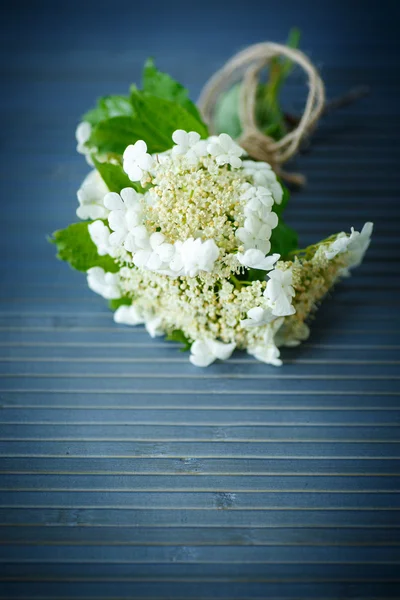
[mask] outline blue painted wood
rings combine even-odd
[[[400,392],[398,191],[400,187],[398,139],[400,130],[397,36],[398,4],[388,1],[368,2],[368,9],[351,0],[328,3],[286,1],[283,5],[255,0],[246,3],[203,0],[202,4],[112,2],[25,3],[21,0],[3,9],[0,44],[0,72],[6,84],[1,95],[0,186],[2,204],[0,330],[0,598],[32,599],[268,600],[400,598]],[[236,353],[231,362],[200,371],[191,366],[176,345],[150,339],[142,328],[117,327],[103,302],[86,288],[83,275],[56,261],[45,236],[75,219],[76,190],[89,168],[75,152],[74,129],[79,117],[101,93],[121,93],[139,76],[142,63],[149,54],[197,94],[206,78],[240,47],[266,39],[283,41],[294,23],[303,30],[303,47],[321,68],[330,98],[355,85],[370,84],[372,93],[360,102],[323,119],[310,147],[292,165],[308,177],[308,187],[293,195],[287,220],[299,230],[302,245],[373,219],[376,231],[365,264],[326,301],[315,320],[311,338],[302,347],[283,350],[284,366],[279,370],[258,363],[243,353]],[[287,105],[298,112],[306,90],[296,75],[285,91]]]

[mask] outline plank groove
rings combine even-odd
[[[0,600],[347,600],[400,600],[400,356],[398,199],[400,186],[398,137],[400,126],[397,36],[399,7],[390,1],[369,2],[367,11],[354,2],[317,3],[288,1],[282,6],[250,0],[247,4],[203,1],[202,5],[119,2],[99,7],[92,2],[36,3],[34,8],[21,0],[6,7],[0,22],[0,73],[5,83],[0,100],[2,126],[0,186],[2,197],[0,324]],[[287,213],[287,222],[299,231],[301,246],[373,219],[374,238],[364,264],[325,300],[314,321],[310,340],[298,348],[284,348],[282,369],[264,366],[243,352],[236,352],[230,362],[197,371],[175,345],[149,338],[144,328],[117,326],[103,301],[86,288],[84,276],[57,261],[45,235],[75,220],[76,191],[90,167],[75,152],[74,129],[82,113],[103,93],[124,93],[149,54],[198,95],[202,84],[235,50],[266,38],[283,41],[293,23],[303,29],[303,47],[322,70],[329,99],[354,86],[370,86],[370,94],[357,103],[324,116],[318,129],[287,169],[305,173],[309,184],[293,194]],[[283,95],[289,111],[300,114],[306,91],[303,78],[295,72]]]

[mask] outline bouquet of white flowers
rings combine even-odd
[[[149,61],[145,66],[142,91],[132,86],[129,96],[108,96],[99,100],[97,107],[87,113],[77,130],[78,149],[94,167],[79,189],[77,214],[81,221],[55,233],[53,239],[58,248],[58,257],[69,262],[73,268],[86,272],[89,288],[110,301],[116,322],[131,325],[144,324],[151,337],[167,334],[167,339],[181,341],[190,352],[190,362],[203,368],[216,360],[229,358],[235,348],[243,349],[265,363],[281,365],[279,346],[298,344],[309,335],[307,322],[321,300],[336,282],[361,262],[370,241],[372,223],[366,223],[361,232],[340,233],[302,250],[298,249],[297,235],[282,219],[290,195],[268,163],[252,160],[228,132],[210,136],[207,127],[185,89]]]

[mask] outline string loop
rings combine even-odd
[[[212,131],[213,127],[213,115],[218,98],[223,91],[238,81],[242,80],[239,102],[239,116],[242,132],[238,142],[248,153],[251,157],[269,163],[273,168],[284,180],[300,185],[306,181],[303,175],[285,172],[281,166],[297,152],[303,139],[313,131],[324,108],[325,97],[324,84],[316,68],[302,51],[278,44],[267,42],[252,45],[235,55],[219,70],[212,76],[203,88],[198,104],[204,119]],[[260,130],[256,121],[256,96],[260,73],[269,63],[272,58],[282,55],[300,66],[307,73],[309,90],[303,113],[299,122],[295,128],[278,141],[267,135]]]

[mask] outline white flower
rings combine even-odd
[[[91,134],[92,128],[89,122],[84,121],[78,124],[75,135],[77,142],[77,151],[82,154],[86,153],[85,143],[89,140]]]
[[[329,246],[325,251],[325,256],[330,260],[339,254],[346,252],[348,252],[348,268],[352,268],[360,265],[363,259],[364,255],[370,244],[370,240],[373,228],[373,223],[369,222],[365,223],[361,232],[355,231],[352,226],[350,236],[348,236],[343,232],[339,234],[336,239]]]
[[[144,247],[135,253],[133,257],[134,263],[139,267],[143,267],[151,271],[160,272],[160,270],[164,270],[168,269],[168,263],[174,255],[174,246],[164,242],[165,236],[160,232],[154,232],[148,239],[148,246]],[[141,239],[136,241],[141,242]]]
[[[141,195],[131,188],[124,188],[119,194],[112,192],[108,193],[104,198],[104,206],[110,210],[108,218],[109,224],[113,232],[110,237],[110,245],[115,246],[123,245],[127,250],[132,252],[140,248],[147,247],[147,233],[145,229],[142,225],[142,214]]]
[[[264,162],[257,162],[249,160],[245,160],[243,163],[245,173],[251,176],[255,184],[259,186],[263,186],[270,190],[277,205],[281,204],[283,196],[283,192],[282,187],[278,181],[276,176],[270,165]]]
[[[235,343],[226,344],[210,338],[202,340],[196,340],[191,347],[191,351],[190,362],[194,365],[200,367],[207,367],[217,359],[226,360],[230,357],[236,347]]]
[[[264,292],[264,296],[268,299],[273,312],[277,316],[285,316],[293,314],[296,312],[294,308],[291,304],[292,298],[295,294],[292,284],[292,271],[289,269],[283,271],[277,268],[269,273],[269,278],[266,289]]]
[[[262,362],[276,366],[281,366],[283,361],[279,358],[280,352],[275,343],[275,335],[285,320],[282,318],[273,320],[266,331],[262,342],[248,348],[247,352]]]
[[[249,318],[240,321],[241,326],[245,328],[249,328],[262,326],[268,324],[276,318],[273,314],[270,308],[264,309],[261,307],[254,307],[247,312],[247,317]]]
[[[337,235],[337,237],[334,242],[331,243],[325,251],[325,255],[327,259],[331,260],[332,259],[339,254],[345,252],[350,242],[350,237],[343,232]]]
[[[184,266],[182,254],[182,249],[183,243],[179,241],[174,243],[174,247],[175,253],[171,260],[169,264],[169,268],[170,268],[172,273],[176,276],[183,275],[184,273]]]
[[[160,336],[161,336],[165,333],[161,327],[161,322],[162,322],[161,318],[157,317],[147,317],[147,318],[145,322],[145,326],[147,331],[152,338]]]
[[[88,231],[91,238],[97,248],[97,251],[100,256],[111,254],[113,250],[112,246],[110,244],[109,240],[111,232],[107,226],[101,220],[97,220],[88,225]]]
[[[179,155],[184,156],[189,165],[194,165],[198,164],[200,158],[207,154],[207,142],[200,139],[200,135],[196,132],[187,132],[183,130],[177,130],[173,133],[172,138],[177,145],[172,148],[172,154],[176,156]]]
[[[356,232],[352,227],[352,232],[349,240],[348,251],[349,255],[348,260],[348,268],[352,268],[356,267],[360,265],[363,259],[364,255],[370,244],[372,231],[373,231],[373,223],[368,222],[365,223],[361,232]]]
[[[131,305],[122,305],[114,312],[114,321],[121,324],[132,325],[145,324],[146,330],[152,338],[165,334],[161,327],[161,317],[156,317],[150,312],[141,310],[133,304]]]
[[[78,125],[75,133],[76,137],[77,143],[76,149],[78,153],[85,155],[88,163],[92,164],[90,157],[90,152],[94,152],[97,150],[94,148],[89,149],[86,145],[87,140],[88,141],[91,135],[92,130],[91,123],[84,121]]]
[[[87,279],[88,285],[91,290],[107,299],[116,299],[121,297],[121,293],[119,285],[120,280],[119,273],[106,272],[100,267],[93,267],[87,271]]]
[[[133,145],[129,145],[123,153],[123,169],[127,174],[131,181],[140,181],[151,169],[154,163],[154,160],[151,155],[147,153],[147,145],[143,140],[139,140]]]
[[[283,361],[279,358],[280,356],[280,352],[278,348],[274,344],[264,345],[260,345],[249,348],[248,352],[258,360],[267,364],[270,364],[274,366],[281,366]]]
[[[149,251],[150,245],[149,239],[150,237],[148,231],[144,225],[138,225],[131,230],[127,237],[125,241],[124,246],[129,252],[135,253],[145,251]]]
[[[136,266],[144,266],[150,270],[174,276],[184,275],[194,277],[201,271],[212,272],[214,264],[219,255],[219,249],[213,240],[207,240],[204,242],[200,239],[189,238],[183,242],[178,241],[173,244],[164,243],[164,236],[160,233],[155,233],[150,238],[151,246],[154,252],[141,253],[139,256],[139,265],[137,261],[138,254],[133,255]]]
[[[122,305],[115,311],[114,316],[114,321],[117,323],[131,325],[136,325],[144,323],[145,321],[143,313],[134,305]]]
[[[253,249],[248,249],[244,254],[240,253],[236,255],[239,262],[245,267],[269,271],[274,267],[274,265],[281,256],[278,254],[274,254],[269,256],[265,256],[261,250]]]
[[[256,249],[261,251],[265,254],[269,252],[270,248],[270,244],[269,240],[271,235],[272,229],[276,227],[278,223],[278,216],[270,210],[273,204],[273,199],[269,190],[262,186],[252,186],[247,183],[242,186],[241,200],[245,201],[244,213],[246,217],[243,227],[239,227],[235,233],[236,237],[243,242],[245,250]]]
[[[241,197],[241,199],[246,201],[243,211],[246,217],[253,216],[257,216],[263,223],[268,224],[271,229],[275,228],[278,224],[278,218],[276,213],[270,211],[273,205],[273,197],[267,189],[261,186],[255,187],[251,185]]]
[[[221,133],[216,140],[214,139],[208,143],[207,148],[208,153],[214,157],[218,165],[230,164],[232,168],[237,168],[241,167],[242,163],[240,156],[242,156],[244,152],[242,148],[232,140],[232,139],[227,133]]]
[[[242,187],[243,192],[241,196],[241,199],[245,200],[252,210],[259,210],[263,206],[270,208],[273,206],[274,201],[272,195],[270,191],[267,187],[261,186],[253,186],[245,182]]]
[[[76,212],[77,216],[81,219],[102,219],[107,218],[109,212],[105,207],[103,203],[104,196],[109,192],[107,187],[97,170],[92,170],[86,177],[77,193],[78,200],[80,205]]]
[[[153,259],[161,264],[164,263],[168,263],[172,258],[175,252],[174,246],[172,244],[165,242],[165,236],[160,232],[154,232],[150,237],[150,246],[153,251],[152,253]],[[160,268],[155,266],[154,269]]]
[[[207,240],[203,242],[199,239],[189,238],[180,245],[180,257],[183,264],[184,274],[193,277],[197,275],[200,270],[211,272],[214,266],[215,261],[219,255],[219,249],[213,240]]]
[[[246,217],[243,227],[239,227],[235,232],[236,237],[243,242],[245,250],[253,249],[257,249],[261,251],[265,254],[269,252],[271,246],[269,240],[271,233],[271,227],[267,224],[263,223],[257,216],[253,215]]]

